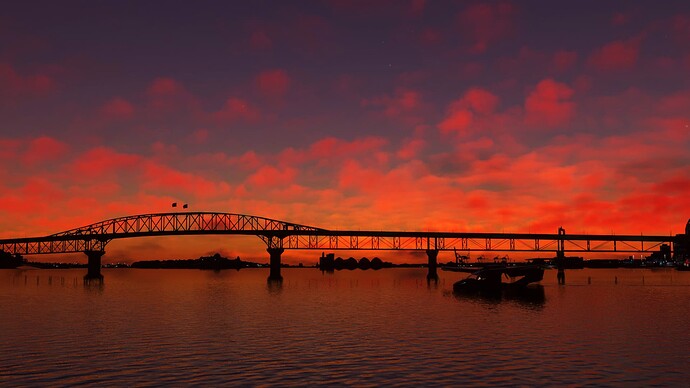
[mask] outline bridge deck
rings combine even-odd
[[[672,244],[676,238],[672,236],[556,234],[407,231],[375,231],[329,230],[254,216],[226,213],[195,212],[191,213],[166,213],[131,216],[113,219],[47,236],[0,240],[0,250],[23,255],[93,251],[102,251],[110,241],[118,239],[157,236],[188,235],[252,235],[260,237],[270,248],[328,250],[438,250],[528,252],[604,252],[649,253],[658,250],[662,244]]]

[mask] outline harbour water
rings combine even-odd
[[[0,386],[131,385],[405,385],[512,385],[687,386],[690,381],[690,273],[666,269],[568,270],[565,285],[557,284],[555,271],[547,271],[540,287],[523,297],[485,298],[452,294],[452,284],[466,275],[441,271],[438,283],[427,283],[425,269],[343,270],[330,274],[313,269],[283,269],[283,285],[266,283],[266,269],[231,271],[106,269],[104,286],[84,286],[81,280],[85,270],[0,270]]]

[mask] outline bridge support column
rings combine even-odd
[[[89,283],[93,281],[103,282],[103,276],[101,273],[101,259],[105,252],[106,251],[98,251],[88,250],[84,252],[88,258],[87,273],[84,277],[84,282]]]
[[[428,269],[427,280],[438,280],[437,267],[437,262],[438,250],[427,249],[426,252],[428,259]]]
[[[282,281],[281,270],[281,256],[284,251],[284,248],[268,248],[267,251],[270,256],[270,271],[268,279],[270,281]]]

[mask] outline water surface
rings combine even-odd
[[[378,271],[342,271],[324,275],[316,269],[283,269],[283,285],[268,284],[266,269],[220,271],[104,269],[105,283],[102,287],[82,285],[83,270],[0,270],[0,384],[4,386],[100,384],[160,385],[164,384],[335,385],[637,385],[686,386],[690,380],[689,355],[690,273],[671,270],[567,270],[565,287],[557,284],[555,271],[547,272],[541,286],[527,296],[492,298],[453,295],[452,283],[465,275],[441,271],[438,283],[426,283],[426,269],[386,269]]]

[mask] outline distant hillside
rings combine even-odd
[[[243,261],[238,257],[235,259],[228,259],[217,253],[215,255],[202,257],[197,259],[177,260],[165,260],[139,261],[132,263],[131,268],[137,268],[160,269],[210,269],[214,270],[225,269],[256,268],[261,266],[256,263]]]

